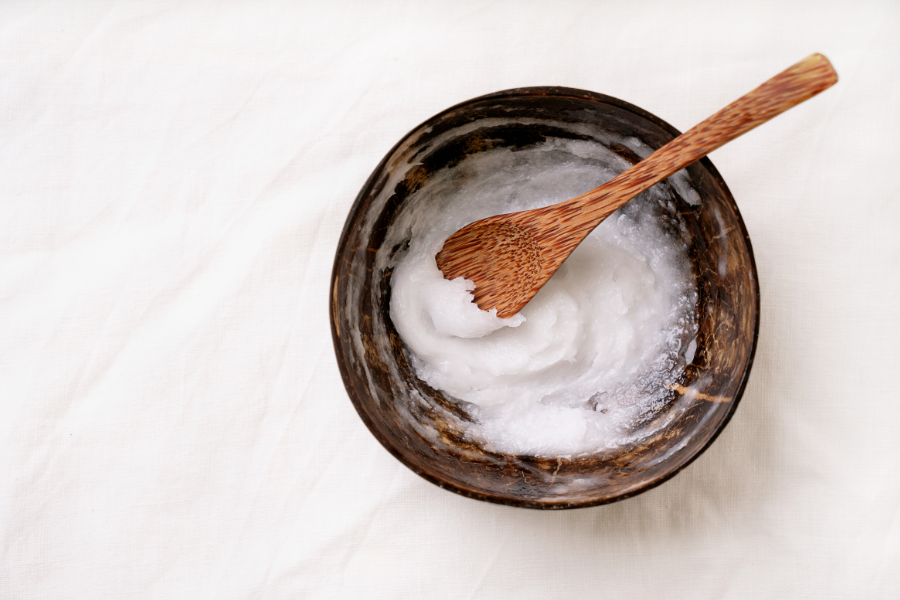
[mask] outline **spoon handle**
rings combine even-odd
[[[764,83],[670,142],[633,167],[597,188],[561,204],[579,211],[579,220],[600,222],[633,197],[723,145],[789,109],[807,100],[835,84],[838,77],[829,60],[821,54],[812,54]]]

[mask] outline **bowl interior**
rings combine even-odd
[[[674,128],[645,111],[614,98],[567,88],[528,88],[501,92],[462,103],[437,115],[408,134],[387,155],[367,181],[350,212],[336,253],[331,292],[331,323],[337,359],[347,391],[360,416],[378,440],[404,464],[431,482],[473,498],[532,508],[577,508],[623,499],[662,483],[699,456],[726,424],[741,397],[752,362],[758,331],[759,291],[751,244],[734,200],[712,163],[706,158],[686,169],[691,186],[701,201],[672,180],[663,183],[689,236],[689,255],[697,278],[699,331],[682,376],[654,434],[629,447],[568,460],[493,453],[462,434],[461,422],[471,418],[463,407],[417,378],[389,316],[391,261],[406,245],[385,246],[386,234],[405,202],[438,172],[495,148],[528,148],[553,138],[574,139],[603,144],[632,164],[641,159],[624,140],[638,140],[652,152],[679,134]]]

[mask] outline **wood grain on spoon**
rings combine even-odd
[[[495,216],[471,223],[450,236],[436,257],[437,264],[446,279],[464,278],[475,282],[474,299],[482,310],[497,309],[497,315],[505,318],[515,314],[524,307],[586,236],[607,217],[632,198],[723,145],[835,84],[839,78],[828,59],[820,54],[813,54],[774,77],[667,144],[631,168],[599,187],[573,199],[544,208]]]

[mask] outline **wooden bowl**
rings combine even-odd
[[[751,244],[734,199],[714,166],[706,157],[687,169],[701,204],[689,204],[673,186],[666,185],[690,237],[689,254],[699,283],[697,347],[663,416],[671,421],[632,447],[571,459],[552,459],[493,453],[462,434],[461,422],[472,419],[461,405],[419,380],[407,359],[407,352],[389,317],[391,267],[377,267],[406,246],[384,247],[386,233],[404,203],[439,170],[457,165],[461,160],[499,147],[526,148],[556,137],[602,143],[633,164],[640,159],[625,146],[608,141],[635,137],[654,150],[680,134],[675,128],[646,111],[609,96],[569,88],[535,87],[499,92],[464,102],[431,118],[404,137],[379,164],[362,189],[350,211],[337,249],[331,283],[331,327],[338,365],[351,401],[370,431],[395,458],[432,483],[471,498],[515,506],[545,509],[579,508],[621,500],[661,484],[692,462],[712,443],[736,409],[750,372],[757,341],[759,318],[759,288]]]

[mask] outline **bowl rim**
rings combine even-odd
[[[754,321],[750,352],[737,389],[729,408],[709,437],[695,452],[685,457],[670,472],[619,495],[581,501],[528,500],[477,491],[439,478],[412,463],[377,430],[373,421],[352,391],[348,362],[342,351],[335,316],[337,312],[337,280],[340,253],[350,234],[350,227],[377,178],[398,149],[416,133],[438,121],[447,114],[465,106],[487,100],[527,96],[547,96],[587,100],[609,104],[638,115],[677,137],[682,133],[669,123],[641,108],[612,96],[586,90],[561,86],[529,86],[498,91],[469,99],[446,108],[413,128],[391,147],[369,176],[357,195],[347,215],[336,249],[329,285],[329,319],[334,351],[345,390],[359,416],[370,432],[387,451],[409,469],[434,485],[469,498],[508,506],[544,510],[587,508],[616,502],[639,495],[670,480],[691,464],[711,446],[731,420],[743,396],[754,361],[758,343],[761,305],[758,272],[754,253],[747,229],[734,197],[721,175],[707,156],[699,160],[726,194],[733,207],[748,254],[754,306]]]

